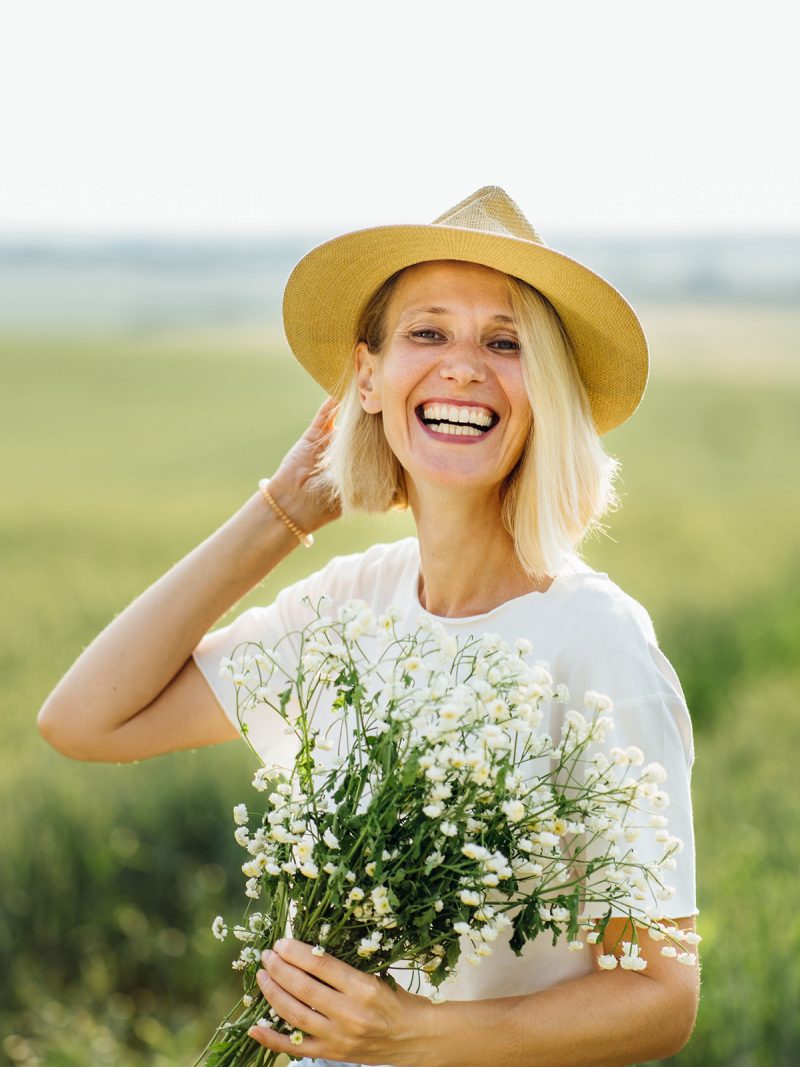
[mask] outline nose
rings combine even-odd
[[[472,382],[481,382],[485,380],[486,374],[484,359],[480,347],[468,342],[448,345],[446,350],[442,352],[439,364],[439,373],[443,379],[452,381],[460,385]]]

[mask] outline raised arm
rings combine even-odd
[[[145,758],[169,751],[212,744],[237,736],[191,657],[203,634],[299,544],[296,538],[257,490],[225,524],[203,541],[133,601],[86,648],[48,696],[38,715],[39,731],[48,742],[65,755],[82,760],[122,762]],[[330,398],[321,406],[310,426],[284,459],[269,486],[274,497],[300,528],[310,533],[338,517],[339,509],[315,483],[314,472],[328,438],[336,404]]]

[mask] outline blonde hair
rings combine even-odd
[[[506,275],[520,346],[522,371],[533,414],[532,428],[522,454],[500,489],[503,524],[513,540],[522,568],[532,577],[556,576],[575,569],[578,546],[590,532],[602,529],[601,518],[619,503],[614,486],[620,463],[605,452],[591,414],[588,397],[576,365],[570,341],[552,304],[527,282]],[[330,492],[339,498],[344,511],[382,512],[408,507],[405,475],[384,434],[381,414],[367,414],[361,406],[355,373],[351,371],[336,418],[334,432],[320,467]],[[356,340],[366,343],[371,353],[379,354],[385,343],[386,313],[401,271],[389,278],[372,297],[362,315]]]

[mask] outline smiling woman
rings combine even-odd
[[[397,633],[414,633],[421,615],[453,636],[496,635],[532,648],[579,703],[587,689],[606,693],[615,708],[608,748],[644,754],[667,770],[671,832],[684,842],[653,914],[692,931],[696,914],[690,780],[693,757],[691,722],[678,677],[659,648],[647,610],[579,558],[580,543],[613,502],[617,462],[602,448],[601,435],[633,414],[648,379],[647,345],[635,314],[619,292],[587,268],[547,247],[504,191],[487,186],[427,226],[387,226],[345,235],[310,252],[294,269],[283,298],[286,333],[295,357],[331,395],[275,473],[234,516],[132,603],[86,648],[39,713],[42,732],[60,750],[76,758],[120,761],[227,740],[245,732],[265,763],[291,764],[294,752],[281,717],[268,711],[241,725],[234,688],[220,676],[220,661],[246,640],[271,648],[310,621],[308,604],[328,595],[332,615],[351,598],[361,598],[376,615],[392,606]],[[507,1067],[629,1064],[672,1054],[686,1042],[693,1026],[698,996],[697,968],[676,966],[642,930],[638,946],[647,970],[625,968],[625,913],[613,911],[602,936],[579,944],[537,938],[515,954],[507,931],[484,948],[482,966],[471,967],[466,950],[446,986],[447,1002],[432,1004],[429,989],[411,993],[407,969],[393,970],[396,986],[291,939],[277,942],[257,979],[265,1002],[291,1026],[303,1029],[307,1063],[408,1064],[413,1067]],[[419,535],[331,560],[307,578],[283,589],[272,604],[246,609],[230,625],[212,631],[212,625],[311,533],[349,509],[384,510],[409,507]],[[256,1026],[252,1038],[277,1052],[297,1052],[287,1035]],[[569,713],[559,701],[548,701],[542,728],[556,738]],[[439,813],[448,835],[459,819],[456,798]],[[641,862],[658,862],[664,852],[657,841],[641,848]],[[358,880],[367,887],[372,877],[367,863]],[[284,663],[290,678],[299,664]]]
[[[368,302],[358,327],[355,360],[358,371],[347,386],[337,418],[337,431],[325,457],[332,490],[346,509],[377,511],[410,506],[409,492],[418,494],[423,476],[410,477],[412,457],[404,451],[402,425],[409,439],[419,438],[418,424],[433,443],[426,451],[433,485],[446,489],[461,463],[468,481],[477,485],[481,463],[490,486],[498,486],[503,527],[513,538],[517,557],[532,579],[557,572],[575,560],[575,548],[617,501],[612,484],[619,465],[603,448],[567,336],[550,302],[527,283],[486,267],[457,261],[443,261],[413,266],[390,277]],[[433,445],[481,445],[480,456],[437,447]],[[425,304],[426,293],[446,297],[446,306]],[[391,413],[404,396],[410,408],[393,417]]]

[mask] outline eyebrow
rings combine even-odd
[[[420,313],[441,315],[449,313],[449,309],[439,306],[430,305],[407,309],[402,316],[403,318]],[[504,314],[496,314],[492,316],[492,320],[509,324],[514,325],[516,321],[511,317]]]

